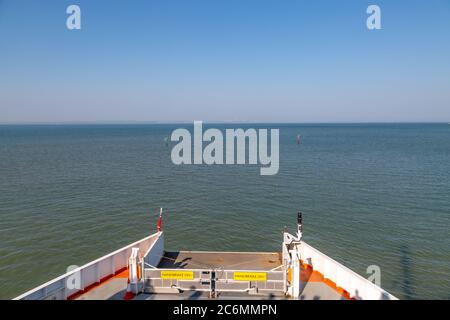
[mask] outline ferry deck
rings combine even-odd
[[[239,252],[167,251],[164,247],[164,233],[161,229],[162,211],[158,223],[158,232],[80,267],[50,281],[15,298],[19,300],[50,300],[54,299],[69,300],[135,300],[186,299],[287,299],[314,300],[357,300],[364,299],[375,300],[386,299],[393,300],[397,298],[373,283],[309,245],[302,240],[302,218],[299,212],[297,219],[297,231],[295,235],[284,232],[280,252]]]
[[[212,252],[190,251],[179,251],[177,252],[165,252],[157,268],[182,269],[192,269],[196,268],[215,269],[254,270],[267,271],[282,268],[281,253],[259,252]],[[123,271],[91,288],[85,292],[73,297],[73,299],[86,300],[105,300],[142,299],[146,300],[165,299],[210,299],[208,292],[194,291],[188,291],[178,294],[147,294],[143,293],[136,295],[127,295],[127,289],[128,269]],[[312,269],[302,265],[301,270],[301,291],[299,299],[310,300],[345,300],[350,298],[346,295],[334,285],[324,279],[318,272],[314,272]],[[229,293],[223,292],[216,297],[219,299],[286,299],[286,297],[278,292],[274,291],[262,296],[251,296],[247,294]]]

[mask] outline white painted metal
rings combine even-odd
[[[286,294],[294,298],[298,298],[300,295],[300,259],[299,244],[301,243],[302,235],[302,215],[299,211],[297,219],[297,232],[295,237],[287,232],[283,232],[283,240],[282,251],[283,263],[285,275],[285,290]],[[290,270],[291,278],[289,282],[286,275]]]
[[[300,296],[300,272],[301,274],[300,266],[300,262],[298,258],[296,258],[292,263],[292,291],[291,293],[292,297],[297,298]],[[297,256],[297,250],[292,250],[292,256],[298,257]]]
[[[283,256],[283,264],[287,270],[291,269],[291,282],[286,281],[286,290],[287,294],[297,299],[300,294],[300,261],[311,266],[316,271],[322,274],[325,278],[334,282],[337,286],[349,292],[351,298],[357,299],[378,300],[386,299],[391,300],[396,300],[397,298],[351,270],[314,248],[302,241],[302,215],[298,212],[297,223],[297,230],[296,237],[284,231],[283,238],[282,254]]]
[[[138,274],[139,254],[139,249],[138,247],[134,247],[129,258],[128,266],[129,270],[129,277],[130,283],[136,284],[138,281]]]
[[[56,278],[45,283],[15,298],[14,300],[40,300],[47,299],[62,300],[93,284],[97,283],[103,278],[113,274],[117,271],[127,266],[128,260],[133,247],[139,248],[141,252],[151,252],[151,247],[159,238],[163,236],[163,232],[158,232],[102,257]],[[80,287],[67,286],[73,278],[78,278]]]
[[[145,265],[151,267],[156,268],[158,265],[161,259],[164,254],[164,233],[160,231],[160,236],[155,240],[151,247],[150,246],[146,253],[145,251],[144,259]]]
[[[145,284],[144,291],[148,293],[180,293],[186,291],[212,292],[211,283],[214,282],[214,292],[246,292],[250,294],[260,294],[275,293],[284,294],[284,279],[282,271],[243,270],[195,269],[171,269],[167,268],[161,269],[156,269],[146,268],[144,272],[144,278]],[[234,280],[234,274],[236,271],[254,273],[266,272],[267,281],[242,281]],[[193,274],[193,278],[188,280],[174,279],[162,279],[160,275],[162,271],[191,271]]]
[[[310,265],[315,270],[321,273],[326,278],[334,282],[338,288],[340,287],[349,292],[351,298],[369,300],[397,300],[397,298],[383,289],[344,266],[313,247],[302,241],[298,248],[303,262]]]
[[[281,295],[285,295],[284,286],[284,282],[285,280],[283,271],[271,271],[251,270],[216,270],[216,292],[246,292],[250,294],[258,294],[277,293]],[[242,281],[234,280],[234,274],[236,271],[240,272],[259,273],[266,273],[266,281]]]

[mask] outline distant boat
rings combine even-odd
[[[297,140],[296,138],[297,145],[301,144],[301,136],[299,135],[297,135]]]

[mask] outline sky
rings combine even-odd
[[[407,1],[321,0],[154,0],[150,1],[0,0],[0,123],[131,122],[186,122],[196,120],[215,122],[241,121],[259,122],[450,122],[450,0]],[[66,28],[67,8],[72,3],[81,8],[81,30],[70,30]],[[381,8],[381,30],[369,30],[366,26],[367,8],[372,3]]]

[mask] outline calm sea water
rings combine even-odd
[[[0,126],[0,298],[11,298],[64,272],[70,264],[80,265],[155,232],[158,206],[168,207],[164,222],[168,249],[259,251],[280,250],[282,229],[286,225],[294,231],[298,209],[304,212],[304,238],[309,243],[362,275],[366,275],[366,268],[373,264],[381,266],[381,285],[400,298],[450,298],[450,124],[288,125],[251,125],[251,127],[280,127],[280,172],[274,176],[260,176],[258,166],[174,166],[170,159],[171,148],[163,142],[172,130],[183,125],[116,125]],[[296,134],[302,135],[302,145],[296,145]],[[214,125],[221,128],[234,126]]]

